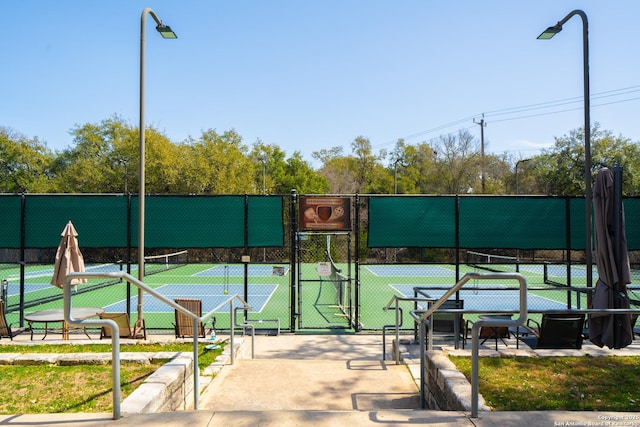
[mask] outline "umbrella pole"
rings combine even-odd
[[[139,335],[142,331],[142,335],[146,340],[146,332],[145,323],[143,315],[143,302],[142,304],[144,290],[138,287],[138,304],[137,306],[138,318],[135,323],[133,337],[137,339]]]
[[[614,209],[612,222],[614,243],[613,248],[614,256],[616,263],[616,268],[619,275],[623,267],[621,249],[622,222],[621,218],[622,212],[622,167],[612,167],[613,175],[613,188],[614,192],[613,197],[613,201]],[[620,291],[620,283],[616,281],[613,285],[616,293]],[[620,307],[614,306],[615,309]]]
[[[144,293],[143,289],[138,287],[137,310],[138,317],[134,325],[133,337],[137,338],[140,331],[145,331],[143,336],[146,338],[146,332],[144,320],[143,303],[143,299]],[[144,255],[139,256],[138,269],[138,277],[140,282],[144,283]]]
[[[623,288],[625,285],[621,280],[623,266],[621,248],[622,224],[622,167],[612,167],[613,177],[613,216],[612,220],[613,232],[613,250],[618,280],[613,282],[613,303],[612,307],[615,309],[623,308],[621,299],[623,296]],[[614,325],[613,332],[613,342],[616,349],[622,348],[622,337],[620,331],[624,318],[628,314],[613,314],[613,321]]]

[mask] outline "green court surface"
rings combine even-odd
[[[245,266],[241,264],[188,264],[146,276],[145,283],[169,299],[182,297],[202,299],[204,313],[216,308],[216,327],[223,330],[229,328],[230,308],[240,307],[237,302],[230,306],[227,302],[234,294],[246,299],[253,310],[247,312],[247,319],[258,329],[275,329],[279,320],[281,329],[349,329],[356,321],[363,330],[381,330],[383,326],[395,324],[394,310],[382,310],[395,296],[414,297],[414,288],[421,288],[424,295],[435,299],[456,283],[456,265],[410,264],[360,265],[359,287],[356,291],[355,265],[338,264],[344,275],[351,273],[351,281],[336,283],[327,276],[318,276],[318,264],[308,263],[296,267],[293,289],[290,266],[286,264],[252,264]],[[555,269],[546,275],[558,282],[554,285],[545,283],[545,275],[541,265],[520,265],[520,273],[527,279],[530,310],[538,309],[587,308],[587,296],[585,292],[568,291],[558,288],[568,280],[561,270]],[[105,279],[92,279],[88,283],[79,285],[72,296],[72,306],[77,307],[102,307],[107,311],[120,312],[129,310],[133,321],[137,319],[137,288],[124,282],[99,283]],[[513,310],[518,309],[517,281],[491,280],[470,280],[461,291],[459,298],[465,300],[464,309]],[[25,272],[24,294],[25,314],[46,309],[63,307],[62,290],[49,285],[53,270],[52,266],[28,266]],[[147,329],[172,331],[174,319],[173,309],[146,293],[143,297],[143,311]],[[0,270],[8,282],[8,322],[19,324],[20,272],[17,267]],[[571,271],[571,285],[580,288],[584,286],[586,276],[584,267],[574,266]],[[403,328],[412,329],[414,323],[408,311],[425,306],[403,301]],[[469,272],[486,273],[487,271],[460,264],[458,275]],[[236,317],[240,323],[244,318],[244,310],[239,310]],[[291,312],[296,313],[295,324],[291,325]],[[135,265],[131,275],[136,277]],[[102,265],[104,269],[117,267]],[[504,267],[515,271],[515,266]]]

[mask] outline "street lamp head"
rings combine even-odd
[[[177,39],[177,36],[169,26],[163,24],[156,26],[156,29],[164,39]]]
[[[537,39],[542,40],[547,40],[552,38],[558,33],[562,30],[562,26],[558,24],[557,25],[550,27],[549,27],[538,36]]]

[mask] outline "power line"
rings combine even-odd
[[[493,117],[508,116],[533,111],[559,107],[570,105],[576,103],[582,103],[583,97],[580,96],[520,106],[494,110],[470,116],[441,125],[422,131],[379,144],[372,145],[372,148],[378,148],[390,145],[396,143],[398,139],[408,140],[427,135],[473,120],[478,116],[489,117],[488,121],[493,123],[525,119],[535,117],[558,114],[579,110],[583,108],[581,105],[574,108],[567,108],[534,114],[518,115],[514,117],[510,117],[491,119]],[[594,93],[590,96],[592,100],[602,99],[626,95],[638,92],[640,92],[640,85]],[[629,98],[596,104],[592,104],[591,107],[598,107],[626,102],[637,101],[640,97]],[[430,142],[437,138],[430,138]],[[465,129],[469,129],[474,126],[470,126]],[[446,134],[449,136],[452,132]]]
[[[543,113],[507,118],[502,119],[492,120],[492,123],[508,121],[516,120],[547,115],[562,113],[572,111],[582,110],[583,106],[578,106],[580,107],[566,109]],[[592,104],[591,107],[597,107],[615,104],[632,101],[640,99],[640,97],[630,98],[616,101],[606,102],[607,103]]]
[[[565,105],[578,102],[583,103],[583,96],[579,96],[577,97],[566,98],[558,100],[526,105],[517,107],[513,107],[485,112],[486,115],[497,115],[515,113],[515,112],[532,110],[533,109],[548,108],[560,105]],[[624,88],[612,90],[591,94],[591,99],[599,99],[608,97],[624,95],[629,93],[640,92],[640,86],[632,86]]]

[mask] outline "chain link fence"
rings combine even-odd
[[[203,299],[203,311],[210,311],[223,296],[238,293],[254,310],[237,312],[238,321],[253,323],[258,330],[339,329],[380,331],[384,326],[395,323],[394,313],[382,310],[394,296],[436,298],[469,271],[518,271],[527,277],[533,307],[587,307],[589,292],[586,288],[584,198],[567,197],[513,196],[396,196],[350,195],[330,196],[349,200],[348,223],[335,230],[322,228],[323,222],[332,223],[335,212],[315,219],[318,230],[300,227],[299,195],[257,196],[150,196],[146,197],[145,240],[145,282],[171,297],[193,297]],[[0,238],[0,279],[7,280],[6,310],[9,323],[25,325],[24,314],[62,306],[62,291],[50,284],[61,232],[68,221],[74,222],[87,271],[127,271],[134,277],[139,275],[137,261],[138,208],[136,195],[0,195],[0,219],[4,225]],[[137,290],[122,282],[92,280],[75,288],[74,305],[103,307],[106,311],[129,311],[132,321],[142,314],[148,330],[172,333],[175,313],[145,297],[142,313],[138,312]],[[626,234],[633,274],[628,296],[636,308],[640,300],[637,271],[640,260],[640,198],[625,198]],[[475,284],[461,295],[466,309],[483,300],[507,310],[518,303],[508,286],[488,291],[480,284]],[[404,328],[414,328],[408,310],[421,308],[419,303],[408,302],[404,311]],[[228,315],[215,319],[217,329],[230,328]],[[595,265],[591,277],[598,278]],[[313,196],[317,203],[323,196]]]

